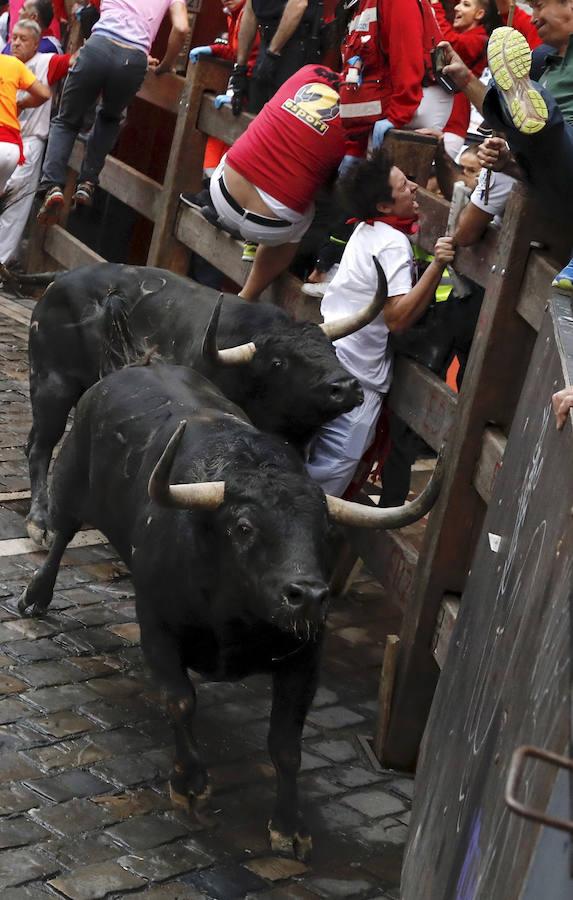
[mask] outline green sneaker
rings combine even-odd
[[[245,241],[243,245],[242,258],[241,256],[242,261],[251,263],[254,261],[257,248],[259,244],[249,241]]]
[[[530,80],[529,75],[531,64],[531,50],[524,36],[512,28],[505,26],[493,30],[487,48],[488,64],[504,105],[507,118],[522,134],[534,134],[544,128],[548,120],[548,111],[544,98]]]

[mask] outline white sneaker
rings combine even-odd
[[[308,282],[304,283],[301,289],[306,295],[313,297],[323,297],[329,284],[333,279],[337,272],[339,267],[339,263],[335,263],[325,274],[324,280],[322,282],[314,283]]]

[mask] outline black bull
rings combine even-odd
[[[439,474],[415,502],[399,509],[371,509],[329,497],[310,479],[298,454],[283,441],[254,429],[243,413],[204,378],[190,369],[159,363],[116,371],[95,385],[79,401],[73,426],[54,465],[50,504],[55,533],[51,550],[19,601],[20,611],[41,614],[50,604],[60,560],[68,543],[85,520],[104,532],[131,570],[144,656],[163,692],[175,735],[175,758],[169,782],[173,803],[198,809],[208,798],[208,778],[192,732],[197,695],[186,671],[193,668],[211,680],[240,678],[258,672],[271,673],[274,688],[268,745],[277,774],[277,800],[269,827],[273,848],[306,857],[312,843],[298,812],[297,785],[303,725],[316,688],[328,596],[326,562],[328,520],[379,527],[398,527],[424,515],[438,492]]]
[[[30,383],[33,424],[27,445],[32,498],[28,524],[29,537],[41,544],[48,530],[47,473],[54,448],[63,434],[69,413],[85,390],[108,372],[134,361],[152,346],[166,361],[198,368],[247,413],[252,422],[263,431],[279,434],[301,448],[322,424],[362,403],[362,386],[339,364],[331,341],[360,327],[380,313],[387,291],[384,274],[378,264],[379,288],[376,298],[360,315],[324,326],[294,321],[281,310],[268,304],[251,304],[230,295],[225,296],[216,333],[203,341],[219,295],[215,291],[161,269],[98,263],[57,276],[33,311],[29,337]]]

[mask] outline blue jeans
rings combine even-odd
[[[509,122],[503,102],[495,85],[490,85],[484,100],[483,110],[485,118],[489,126],[503,133],[516,157],[524,169],[533,188],[543,192],[543,199],[563,215],[570,215],[570,211],[565,208],[573,202],[573,127],[564,121],[562,114],[553,96],[540,85],[532,81],[533,86],[543,97],[547,105],[549,116],[546,126],[535,134],[527,135],[520,132]]]
[[[97,33],[91,36],[82,49],[66,80],[59,111],[51,124],[41,180],[41,188],[65,184],[70,155],[85,114],[101,95],[94,125],[89,137],[80,174],[80,180],[97,183],[107,155],[113,148],[118,136],[123,111],[138,91],[144,79],[147,69],[147,56],[143,50],[121,46]]]

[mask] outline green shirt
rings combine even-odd
[[[547,57],[545,69],[540,79],[540,84],[552,94],[566,122],[573,126],[573,34],[569,40],[567,50],[564,57],[552,54]]]

